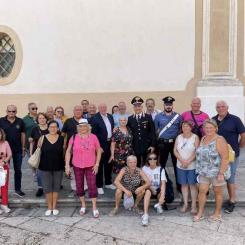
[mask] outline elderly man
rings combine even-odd
[[[54,110],[52,106],[48,106],[46,112],[46,116],[48,120],[48,122],[52,120],[54,120],[54,114],[55,114]]]
[[[7,115],[4,117],[0,118],[0,126],[4,131],[6,135],[6,139],[9,143],[12,152],[14,171],[14,176],[15,194],[20,197],[22,197],[26,194],[21,190],[21,184],[22,174],[21,170],[22,160],[25,154],[25,127],[24,123],[22,119],[16,116],[17,112],[17,107],[14,105],[8,105],[7,108]]]
[[[87,119],[89,119],[93,117],[96,113],[97,112],[97,108],[95,104],[89,104],[88,108],[88,112]]]
[[[90,122],[92,127],[92,133],[94,133],[97,137],[99,139],[100,145],[103,151],[101,158],[100,164],[99,165],[99,169],[96,178],[96,182],[98,190],[98,192],[100,195],[104,194],[103,186],[104,182],[104,177],[105,179],[105,188],[111,189],[115,190],[115,186],[112,183],[111,175],[112,173],[112,166],[109,162],[110,154],[110,147],[111,143],[112,131],[114,127],[114,123],[112,115],[107,113],[107,108],[106,104],[102,103],[98,105],[98,108],[99,112],[97,113],[92,117]]]
[[[227,181],[227,186],[229,195],[229,199],[225,206],[224,212],[228,213],[232,213],[235,207],[236,197],[236,187],[235,183],[236,171],[239,161],[240,148],[245,147],[245,129],[244,125],[240,119],[240,118],[236,116],[229,113],[227,103],[224,101],[218,101],[216,104],[216,110],[218,114],[212,118],[218,123],[218,134],[223,136],[226,140],[231,146],[235,152],[235,161],[230,164],[231,168],[231,177]]]
[[[153,98],[149,98],[147,99],[146,100],[146,114],[148,114],[152,116],[152,118],[153,122],[157,114],[159,114],[161,111],[157,109],[155,109],[155,100]]]
[[[191,121],[193,126],[192,132],[199,136],[200,140],[203,135],[203,129],[202,129],[204,121],[209,118],[208,114],[200,110],[201,106],[201,99],[197,97],[196,97],[192,99],[191,104],[191,110],[189,111],[184,112],[181,116],[183,121]]]
[[[75,105],[73,109],[73,117],[70,118],[66,120],[63,126],[62,131],[62,135],[65,136],[66,140],[67,144],[68,143],[70,138],[77,133],[77,125],[78,125],[80,120],[82,117],[83,113],[82,106],[80,105]],[[74,173],[75,172],[71,171],[71,189],[74,191],[76,191],[76,186],[74,177]]]
[[[137,96],[132,99],[131,104],[133,105],[135,114],[129,116],[127,125],[130,129],[132,131],[133,139],[133,149],[135,154],[137,158],[137,166],[140,167],[144,165],[146,161],[147,155],[149,153],[150,153],[154,152],[156,144],[155,129],[153,121],[151,116],[143,112],[143,105],[142,105],[144,102],[142,98],[138,96]]]
[[[37,124],[36,120],[38,108],[36,104],[32,102],[28,104],[28,113],[23,119],[23,121],[25,125],[26,143],[25,145],[27,150],[29,150],[29,142],[28,140],[30,137],[31,132],[33,128],[37,126]]]
[[[123,115],[124,119],[126,117],[127,119],[129,115],[126,112],[126,103],[124,101],[120,101],[118,104],[118,111],[119,109],[118,113],[113,114],[114,123],[114,127],[119,127],[119,120]]]

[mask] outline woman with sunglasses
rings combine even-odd
[[[146,190],[144,198],[144,214],[142,217],[142,225],[148,225],[149,219],[148,211],[150,203],[151,198],[153,199],[157,199],[158,203],[154,205],[154,207],[159,214],[163,213],[163,211],[162,206],[165,200],[165,194],[166,186],[167,178],[166,180],[165,170],[158,166],[158,158],[156,154],[154,153],[150,153],[147,158],[147,160],[146,165],[142,168],[143,171],[147,176],[151,183],[150,188]]]
[[[195,134],[192,133],[192,122],[188,121],[182,121],[182,133],[176,139],[174,149],[174,153],[177,159],[177,182],[181,185],[181,189],[183,197],[184,204],[180,210],[183,213],[187,212],[188,208],[188,201],[189,187],[190,189],[192,202],[191,207],[191,214],[196,214],[197,212],[196,206],[197,196],[197,182],[195,158],[196,158],[196,150],[199,145],[199,137]]]
[[[57,106],[55,109],[54,116],[54,120],[58,122],[59,126],[59,130],[61,131],[65,122],[67,118],[64,114],[64,108],[61,106]]]
[[[11,149],[8,142],[6,141],[6,137],[3,129],[1,127],[0,129],[0,167],[2,167],[6,172],[7,170],[7,175],[6,182],[4,186],[0,187],[2,199],[1,209],[0,210],[0,214],[5,213],[9,213],[10,211],[10,209],[8,207],[8,193],[9,175],[9,164],[11,157],[12,159],[12,154]]]

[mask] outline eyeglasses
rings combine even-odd
[[[157,160],[157,158],[148,158],[148,160]]]
[[[32,110],[38,110],[38,108],[37,107],[33,107],[33,108],[30,109]]]
[[[14,110],[12,111],[8,110],[9,113],[16,113],[16,111]]]

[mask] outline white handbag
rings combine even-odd
[[[0,187],[5,186],[6,183],[7,171],[3,169],[5,168],[1,167],[0,168]]]
[[[43,137],[42,135],[41,146],[38,146],[34,153],[32,154],[28,160],[29,165],[33,168],[36,168],[36,170],[39,166],[41,154],[41,147],[44,139],[44,135]]]

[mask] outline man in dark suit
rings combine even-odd
[[[112,170],[112,166],[109,162],[110,154],[110,150],[112,131],[114,127],[114,123],[112,115],[107,113],[107,108],[106,104],[102,103],[98,107],[99,112],[97,113],[92,117],[90,122],[92,127],[92,133],[93,133],[98,137],[100,144],[101,147],[103,151],[96,179],[96,182],[99,194],[104,194],[103,186],[104,180],[105,177],[105,188],[111,189],[115,189],[115,187],[112,183],[111,176]],[[104,179],[103,177],[103,170],[104,171]]]
[[[133,136],[133,149],[137,158],[137,166],[140,167],[145,164],[146,160],[147,154],[151,152],[151,153],[154,152],[156,141],[155,129],[153,121],[151,115],[145,114],[143,111],[143,99],[138,96],[137,96],[132,99],[131,103],[134,107],[134,111],[135,113],[128,118],[128,122],[127,126],[131,129]]]

